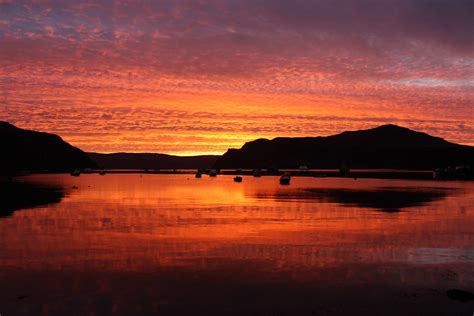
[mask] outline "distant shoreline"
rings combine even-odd
[[[282,174],[285,172],[289,172],[292,176],[324,178],[324,177],[355,178],[395,179],[431,180],[433,180],[433,170],[407,170],[385,169],[358,169],[350,170],[349,174],[342,176],[339,170],[335,169],[312,169],[302,172],[297,169],[281,169],[278,171],[273,171],[271,172],[262,170],[262,176],[277,176]],[[132,169],[104,169],[107,174],[186,174],[190,175],[195,173],[197,169],[190,169],[164,169],[154,170]],[[220,175],[236,175],[253,176],[253,169],[247,169],[237,170],[233,169],[224,169],[220,170]],[[101,170],[91,170],[82,174],[98,174]],[[44,172],[40,172],[32,174],[66,174],[68,173]]]
[[[258,139],[246,143],[239,149],[229,149],[223,156],[192,156],[182,157],[163,154],[139,153],[123,153],[107,154],[87,153],[69,144],[56,135],[20,129],[6,122],[0,122],[0,133],[5,154],[0,157],[0,175],[12,176],[36,172],[60,172],[91,173],[95,170],[108,170],[108,173],[190,173],[199,168],[204,173],[208,169],[222,170],[222,174],[232,175],[236,174],[253,175],[253,168],[262,169],[261,175],[281,175],[284,171],[296,176],[370,178],[409,179],[474,179],[474,147],[465,146],[451,143],[437,137],[398,126],[389,124],[366,130],[348,131],[336,135],[321,137],[282,137],[271,139]],[[313,169],[317,167],[333,169]]]

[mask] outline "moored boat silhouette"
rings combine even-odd
[[[304,174],[308,172],[309,168],[305,165],[300,165],[298,169],[298,173],[300,174]]]
[[[280,184],[283,185],[289,185],[291,180],[291,176],[290,173],[286,172],[280,177]]]
[[[72,171],[70,175],[73,176],[77,177],[80,176],[81,173],[79,169],[74,169],[76,170]]]
[[[261,170],[259,169],[254,169],[253,172],[253,176],[256,177],[261,177]]]

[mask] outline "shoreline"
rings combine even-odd
[[[348,174],[342,176],[339,170],[333,169],[312,169],[303,172],[296,169],[282,169],[278,171],[261,171],[261,176],[280,176],[286,172],[295,177],[308,177],[323,178],[327,177],[334,178],[356,178],[393,179],[433,180],[438,180],[433,178],[433,171],[429,170],[407,170],[385,169],[358,169],[350,170]],[[153,170],[131,169],[103,169],[108,174],[179,174],[188,175],[195,174],[198,169],[167,169]],[[224,169],[219,171],[219,175],[227,175],[231,176],[236,175],[253,176],[253,170],[249,169],[236,170],[234,169]],[[37,174],[68,174],[68,172],[34,172],[18,175],[19,177]],[[82,174],[99,174],[101,170],[92,170],[90,171],[82,172]]]

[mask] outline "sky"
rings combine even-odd
[[[185,155],[202,154],[221,154],[229,148],[239,148],[247,141],[262,138],[332,135],[347,130],[365,129],[391,123],[426,132],[453,142],[474,145],[474,0],[333,0],[329,1],[291,0],[102,1],[64,0],[42,1],[0,0],[0,119],[24,128],[54,133],[85,151],[106,152],[155,152]]]

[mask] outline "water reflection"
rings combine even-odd
[[[386,212],[398,212],[402,209],[426,205],[432,202],[444,199],[449,194],[455,194],[457,190],[450,188],[411,188],[389,187],[369,189],[362,189],[326,188],[303,188],[298,190],[284,191],[276,191],[270,197],[276,200],[283,201],[310,200],[322,203],[337,203],[346,206],[355,207],[370,208]],[[257,192],[256,197],[265,199],[269,198],[268,192],[258,194]]]
[[[56,202],[33,210],[27,207],[0,221],[0,313],[7,315],[77,315],[232,314],[276,315],[349,314],[413,314],[464,313],[471,305],[451,300],[445,294],[450,289],[474,290],[474,209],[474,185],[470,183],[409,181],[294,178],[290,187],[281,188],[277,177],[245,178],[242,183],[234,183],[231,177],[201,178],[173,175],[83,175],[77,178],[66,176],[34,176],[29,183],[47,183],[50,188],[62,188],[63,195]],[[409,209],[414,211],[389,214],[372,210]]]
[[[30,209],[55,203],[59,203],[65,194],[63,190],[60,186],[53,186],[49,184],[42,184],[25,182],[11,181],[0,181],[1,202],[0,203],[0,217],[4,217],[11,216],[14,211],[22,209]]]

